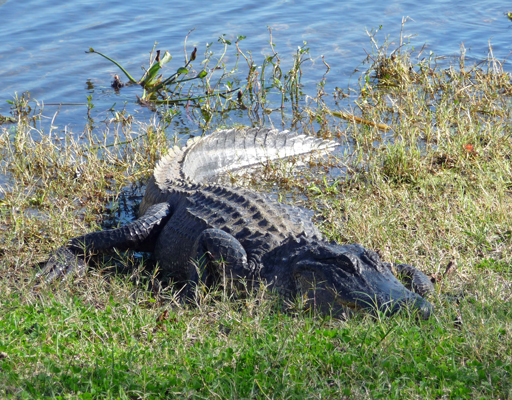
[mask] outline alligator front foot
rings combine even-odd
[[[60,278],[63,280],[75,274],[82,276],[86,273],[87,266],[84,259],[67,247],[61,247],[54,252],[49,258],[44,268],[36,274],[36,279],[40,282],[50,283],[56,279]]]
[[[434,294],[435,290],[433,283],[430,280],[428,276],[416,268],[408,264],[400,263],[383,263],[386,267],[396,274],[398,278],[402,281],[406,288],[416,293],[425,298]]]
[[[251,272],[248,265],[247,258],[247,253],[238,240],[228,233],[219,229],[205,229],[195,243],[197,257],[206,256],[206,263],[203,267],[201,279],[208,287],[215,283],[219,283],[225,278],[235,281],[249,277]]]
[[[82,275],[86,272],[87,266],[85,262],[85,256],[98,254],[116,249],[122,251],[130,249],[145,251],[152,251],[154,246],[154,240],[170,217],[170,207],[168,203],[159,203],[148,208],[145,214],[138,219],[120,228],[90,233],[69,240],[66,246],[60,247],[51,255],[42,271],[37,274],[37,279],[48,283],[58,278],[65,279],[74,274]]]

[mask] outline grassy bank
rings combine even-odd
[[[412,263],[436,280],[435,314],[429,321],[418,321],[405,313],[387,319],[349,311],[344,321],[314,315],[297,308],[285,314],[274,298],[263,291],[242,299],[233,299],[222,290],[204,291],[193,306],[176,302],[171,288],[160,289],[150,262],[126,252],[98,262],[86,276],[50,286],[34,287],[35,265],[71,237],[121,223],[121,210],[130,214],[155,163],[176,138],[167,136],[162,123],[144,125],[124,120],[100,131],[86,132],[78,139],[34,131],[23,117],[16,126],[0,127],[0,173],[10,177],[0,191],[0,396],[18,398],[512,398],[512,314],[511,310],[512,246],[511,79],[494,60],[467,66],[462,55],[453,65],[439,64],[435,57],[402,49],[394,51],[376,45],[357,90],[352,90],[349,106],[336,106],[349,91],[324,94],[322,82],[314,98],[294,103],[292,126],[304,133],[337,139],[346,151],[298,171],[273,165],[265,167],[262,181],[245,183],[260,190],[274,188],[282,197],[312,208],[325,235],[341,243],[356,242],[378,251],[384,260]],[[300,78],[289,93],[298,93]],[[338,171],[324,178],[321,171]],[[251,108],[250,92],[244,103]]]

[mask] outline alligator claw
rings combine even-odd
[[[76,255],[73,251],[66,247],[61,247],[54,252],[49,258],[44,268],[35,275],[37,280],[49,283],[60,277],[63,281],[74,274],[80,276],[84,275],[87,267],[85,261],[80,257]]]

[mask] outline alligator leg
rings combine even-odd
[[[232,280],[242,279],[251,277],[251,271],[248,264],[247,253],[238,240],[228,233],[219,229],[206,229],[201,234],[196,242],[195,248],[197,249],[196,256],[203,263],[201,280],[206,286],[210,287],[215,283],[219,283],[223,277]],[[203,260],[200,259],[204,255]]]
[[[398,278],[403,281],[406,287],[410,290],[416,293],[425,298],[433,294],[435,290],[433,284],[430,280],[428,276],[423,273],[416,268],[408,264],[399,263],[384,263],[385,266],[393,272],[393,268],[394,269]]]
[[[131,249],[143,251],[150,251],[154,245],[156,237],[171,215],[169,203],[160,203],[149,208],[143,216],[131,223],[120,228],[91,233],[72,239],[64,246],[52,253],[43,269],[36,275],[37,279],[42,280],[48,283],[60,277],[64,279],[75,273],[83,276],[87,267],[84,257],[90,255],[114,249],[123,250]]]

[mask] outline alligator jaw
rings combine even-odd
[[[364,310],[374,313],[378,311],[389,316],[407,310],[417,314],[422,319],[427,320],[433,314],[434,308],[431,303],[419,295],[408,290],[389,272],[390,276],[374,276],[371,285],[365,285],[363,280],[357,284],[357,280],[345,280],[335,287],[329,283],[317,281],[314,285],[309,282],[304,282],[299,291],[308,297],[308,303],[322,313],[335,316],[342,313],[345,307]]]
[[[372,312],[380,311],[387,315],[392,315],[404,310],[408,310],[418,315],[422,319],[427,320],[432,315],[434,308],[431,303],[419,295],[408,290],[393,275],[384,281],[384,279],[372,288],[376,292],[372,295],[367,292],[352,292],[352,301],[343,300],[345,304],[354,308],[359,308],[366,309]]]

